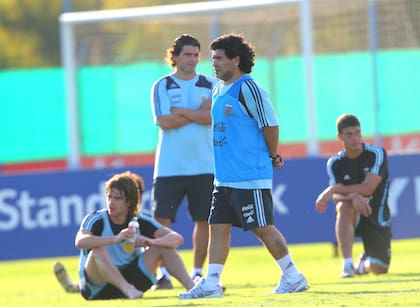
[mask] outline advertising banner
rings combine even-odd
[[[84,216],[93,210],[106,206],[104,184],[113,174],[128,170],[127,168],[72,171],[5,176],[0,176],[0,241],[2,248],[0,252],[0,260],[78,255],[78,251],[74,244],[75,235]],[[335,242],[334,226],[335,216],[334,205],[330,203],[326,214],[320,214],[315,211],[315,198],[328,184],[325,158],[287,160],[284,169],[274,171],[273,196],[275,211],[275,224],[283,233],[289,243]],[[391,176],[391,185],[389,199],[392,215],[393,239],[420,237],[420,155],[389,156],[389,165]],[[184,203],[179,210],[176,221],[172,227],[184,236],[185,242],[181,248],[189,249],[192,245],[191,240],[193,224]],[[143,211],[150,215],[152,206],[150,200],[153,166],[128,168],[144,177],[146,187],[143,197]],[[232,246],[251,246],[260,244],[253,234],[239,229],[232,229]]]

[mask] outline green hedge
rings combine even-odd
[[[145,153],[154,151],[157,140],[157,129],[152,120],[150,105],[150,88],[156,79],[171,71],[167,64],[159,62],[153,63],[148,62],[124,66],[86,67],[80,69],[78,74],[81,145],[82,154],[88,156],[114,154]],[[0,144],[0,163],[66,158],[68,150],[68,137],[64,73],[61,68],[48,69],[4,71],[0,72],[1,129],[2,137]],[[373,94],[372,59],[370,53],[350,53],[316,56],[314,60],[314,88],[316,104],[317,135],[320,140],[332,140],[336,137],[335,120],[341,113],[354,113],[360,117],[364,136],[373,136],[375,125],[375,111]],[[380,107],[379,114],[380,130],[383,135],[418,133],[420,129],[418,118],[420,114],[420,92],[416,89],[420,81],[420,50],[394,50],[380,52],[377,57],[379,98]],[[282,143],[298,143],[307,141],[308,131],[303,59],[298,57],[270,59],[258,59],[252,75],[269,93],[275,105],[280,123],[280,138]],[[201,73],[212,74],[210,62],[202,61],[198,69]]]

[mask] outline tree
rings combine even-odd
[[[64,0],[60,1],[42,0],[9,0],[0,2],[0,69],[23,68],[46,67],[59,66],[61,62],[60,55],[59,17],[65,4],[69,4],[70,10],[76,11],[111,9],[167,4],[190,2],[197,2],[198,0],[193,1],[183,0],[122,0],[118,1],[112,0]]]
[[[61,11],[60,2],[58,1],[40,0],[36,1],[26,0],[15,0],[11,1],[0,1],[0,51],[0,69],[11,68],[23,68],[56,66],[59,62],[59,48],[58,17]]]

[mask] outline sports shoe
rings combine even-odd
[[[354,267],[352,266],[349,267],[344,269],[341,274],[341,278],[350,278],[354,277],[356,272],[355,271]]]
[[[284,275],[282,275],[280,282],[277,286],[271,293],[272,294],[282,294],[298,292],[303,292],[309,289],[309,285],[306,279],[303,275],[304,274],[300,274],[299,280],[295,282],[291,282],[287,281]]]
[[[359,260],[359,262],[355,269],[355,274],[360,275],[368,274],[368,273],[365,268],[365,263],[368,257],[365,254],[361,254]]]
[[[173,287],[172,282],[163,276],[157,281],[158,282],[154,285],[153,285],[151,289],[154,291],[158,290],[167,289],[172,289]]]
[[[80,289],[78,284],[74,284],[71,278],[64,267],[60,262],[56,262],[54,265],[54,272],[57,279],[60,284],[65,290],[67,292],[72,293],[76,293],[80,292]]]
[[[184,293],[180,293],[178,296],[180,300],[198,299],[201,298],[214,298],[223,297],[223,291],[220,285],[218,285],[213,289],[208,289],[207,287],[205,278],[204,277],[199,280],[199,281],[193,288],[188,291]]]
[[[199,282],[202,277],[202,275],[198,273],[196,274],[192,277],[193,282],[196,284]],[[226,286],[224,286],[224,285],[220,283],[221,284],[219,284],[222,289],[223,293],[226,291]]]
[[[192,281],[193,279],[194,283],[198,283],[199,281],[202,277],[203,276],[199,273],[197,273],[193,276],[192,277]]]

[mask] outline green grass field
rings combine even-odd
[[[311,285],[309,291],[302,293],[279,295],[267,295],[274,287],[279,277],[279,269],[263,247],[232,248],[223,275],[223,282],[227,289],[224,298],[178,301],[177,294],[183,290],[175,281],[173,290],[147,291],[143,299],[135,301],[122,300],[86,302],[79,294],[68,294],[60,287],[53,273],[53,263],[60,260],[67,268],[72,277],[76,279],[78,257],[66,257],[55,259],[41,259],[0,262],[0,306],[105,306],[176,306],[338,306],[420,306],[420,239],[393,240],[391,268],[389,274],[379,276],[367,275],[344,280],[339,277],[341,266],[341,259],[333,256],[333,247],[327,243],[296,245],[289,245],[290,250],[297,266],[306,276]],[[191,267],[191,251],[180,251],[188,269]],[[361,243],[356,243],[354,250],[355,257],[362,251]]]

